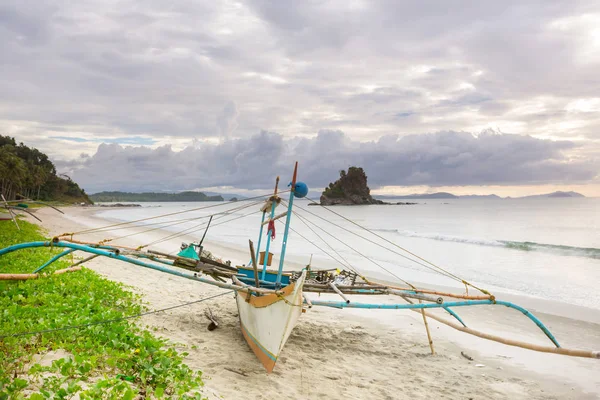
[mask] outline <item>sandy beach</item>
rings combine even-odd
[[[311,308],[301,319],[291,336],[272,374],[267,375],[243,339],[232,293],[213,300],[139,318],[138,323],[155,330],[157,334],[169,339],[180,349],[189,353],[187,364],[204,372],[207,397],[230,399],[271,399],[279,397],[303,399],[600,399],[600,360],[575,358],[534,352],[502,345],[459,332],[429,319],[436,354],[431,356],[421,315],[408,311],[370,311]],[[219,293],[221,289],[112,260],[98,258],[84,265],[109,279],[124,283],[143,296],[150,309],[159,309],[188,302]],[[600,311],[561,305],[512,295],[504,297],[528,308],[546,323],[564,347],[600,350]],[[462,309],[461,315],[467,324],[476,329],[548,346],[547,338],[528,320],[514,310],[485,306]],[[37,211],[49,236],[106,225],[110,222],[93,215],[101,209],[93,207],[63,208],[66,216],[49,209],[41,209]],[[236,263],[246,263],[247,251],[242,242],[238,248],[209,239],[204,246],[215,255]],[[158,230],[123,239],[115,244],[135,246],[153,241],[170,234]],[[135,228],[79,236],[75,239],[95,241],[136,232]],[[198,238],[179,237],[153,246],[156,250],[170,252],[177,250],[182,242]],[[208,306],[220,320],[221,326],[213,331],[207,331],[208,321],[204,314]],[[461,352],[468,354],[473,362],[462,356]]]

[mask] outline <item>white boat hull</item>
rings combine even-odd
[[[285,293],[281,295],[272,294],[260,296],[255,296],[242,292],[238,292],[236,297],[242,333],[248,344],[268,372],[272,371],[285,344],[302,313],[302,305],[303,301],[302,290],[306,274],[305,270],[298,280],[282,289]]]

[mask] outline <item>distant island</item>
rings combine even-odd
[[[377,198],[382,199],[449,199],[470,198],[493,199],[521,199],[544,198],[581,198],[586,197],[579,193],[571,191],[567,192],[559,191],[551,193],[518,197],[501,197],[495,194],[485,195],[465,195],[459,196],[445,192],[441,192],[420,194],[400,195],[395,196],[393,195],[386,195],[376,196]]]
[[[362,168],[353,166],[349,168],[347,172],[344,170],[340,170],[340,178],[336,181],[330,184],[322,193],[320,200],[321,205],[354,205],[377,204],[387,204],[382,201],[375,199],[370,195],[370,190],[367,184],[367,176]]]
[[[113,191],[105,191],[89,195],[90,199],[95,202],[191,202],[214,201],[224,201],[224,199],[221,195],[209,196],[201,192],[187,191],[176,193],[158,193],[152,192],[140,193],[136,193]]]

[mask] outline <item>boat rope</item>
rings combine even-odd
[[[444,274],[437,270],[427,265],[422,263],[394,250],[384,246],[381,244],[363,236],[329,220],[312,212],[305,209],[300,206],[296,205],[295,207],[300,209],[324,221],[345,231],[366,241],[375,245],[391,252],[399,256],[433,271],[441,274],[458,281],[462,283],[464,281],[458,277],[458,279],[448,275]]]
[[[117,223],[94,228],[87,229],[70,233],[70,232],[57,236],[60,237],[78,235],[86,233],[90,233],[116,227],[133,224],[138,222],[142,222],[155,219],[162,218],[175,215],[179,215],[185,213],[222,206],[231,203],[227,202],[222,202],[217,204],[213,204],[206,206],[194,208],[186,210],[169,213],[156,216],[148,217],[135,220]],[[267,194],[265,194],[244,199],[238,201],[248,201],[253,200],[260,199],[272,196],[272,192]],[[291,190],[286,190],[279,193],[289,192]]]
[[[407,253],[415,257],[423,262],[410,258],[405,255],[367,238],[327,219],[312,212],[298,205],[296,207],[322,220],[342,229],[347,232],[389,251],[410,261],[449,278],[457,281],[461,283],[472,287],[487,295],[492,295],[487,290],[480,288],[473,284],[461,278],[439,266],[415,254],[384,237],[378,234],[342,215],[332,210],[309,198],[306,199],[317,205],[364,230],[385,241]]]
[[[302,302],[299,304],[295,304],[291,302],[284,297],[284,295],[277,293],[276,296],[281,300],[288,305],[295,307],[298,307],[303,308],[303,302]]]
[[[179,225],[188,222],[190,222],[202,219],[207,219],[213,215],[208,215],[206,216],[183,219],[182,220],[162,222],[142,225],[138,225],[135,227],[142,227],[150,225],[158,225],[156,227],[133,233],[114,238],[102,240],[99,244],[115,241],[129,237],[154,231],[163,229],[169,227]],[[133,228],[128,226],[126,227],[114,228],[116,229]],[[112,232],[112,228],[110,231]]]
[[[392,241],[382,236],[346,217],[341,214],[334,211],[324,206],[312,199],[308,198],[309,201],[320,206],[330,212],[334,214],[356,226],[368,232],[386,242],[394,246],[416,258],[428,264],[442,272],[447,276],[452,277],[462,283],[466,286],[470,286],[476,289],[485,294],[491,295],[487,290],[480,288],[463,279],[449,271],[438,265],[414,253]]]
[[[139,224],[131,226],[123,226],[111,228],[110,227],[106,228],[100,228],[92,233],[107,232],[111,232],[119,230],[128,229],[139,227],[146,227],[179,222],[189,222],[200,219],[209,218],[210,214],[198,217],[191,217],[179,219],[165,221],[161,221]]]
[[[303,220],[306,218],[295,212],[293,212],[304,225],[310,230],[326,245],[344,262],[344,264],[340,263],[341,265],[350,269],[364,279],[361,273],[355,268],[336,250],[315,231],[311,228],[307,221]]]
[[[300,220],[305,219],[319,229],[352,250],[360,256],[382,269],[393,277],[406,284],[411,288],[416,289],[416,286],[407,281],[366,255],[362,253],[355,248],[346,243],[321,227],[315,223],[302,216],[299,213],[295,212],[294,213]],[[353,269],[361,278],[367,282],[371,282],[365,276],[356,269],[349,265],[351,269]],[[313,231],[318,237],[326,243],[327,243],[324,239],[320,237],[317,233]],[[336,252],[336,254],[340,254]]]
[[[187,220],[170,223],[168,221],[163,225],[145,230],[140,232],[136,232],[118,237],[113,239],[109,239],[100,243],[104,243],[110,241],[114,241],[133,236],[146,233],[157,230],[172,226],[180,225],[186,222],[190,222],[195,220],[204,219],[216,216],[221,216],[215,219],[217,220],[226,216],[233,212],[239,211],[256,205],[261,203],[263,201],[258,201],[231,209],[226,210],[221,212],[208,215]],[[192,229],[201,225],[205,226],[206,222],[201,223],[191,228],[184,229],[184,231],[188,229]],[[167,236],[173,236],[171,234]]]
[[[160,243],[179,237],[193,233],[201,230],[205,228],[207,224],[206,223],[202,223],[167,236],[144,245],[137,247],[138,250]],[[212,224],[213,227],[217,226],[246,217],[261,211],[255,211],[223,221],[216,224]],[[223,218],[230,214],[226,214],[215,219],[217,220]]]
[[[183,307],[202,302],[233,292],[234,291],[227,291],[218,294],[189,302],[157,310],[150,311],[128,316],[92,322],[84,324],[65,326],[57,328],[35,331],[22,332],[11,334],[0,335],[0,340],[7,338],[14,337],[28,336],[46,333],[49,333],[73,329],[78,329],[93,326],[117,322],[137,318],[148,315]]]
[[[341,261],[337,259],[328,252],[306,237],[296,230],[294,229],[290,226],[290,230],[315,247],[320,250],[330,258],[341,265],[344,266],[344,265]],[[276,221],[284,225],[285,223],[279,220]]]

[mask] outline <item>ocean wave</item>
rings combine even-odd
[[[484,246],[501,247],[523,251],[537,251],[562,255],[569,256],[576,256],[596,259],[600,259],[600,249],[562,245],[547,244],[525,241],[527,242],[500,240],[490,240],[455,236],[439,234],[421,233],[412,231],[393,229],[375,229],[376,231],[394,233],[407,237],[412,237],[451,242],[461,243]]]

